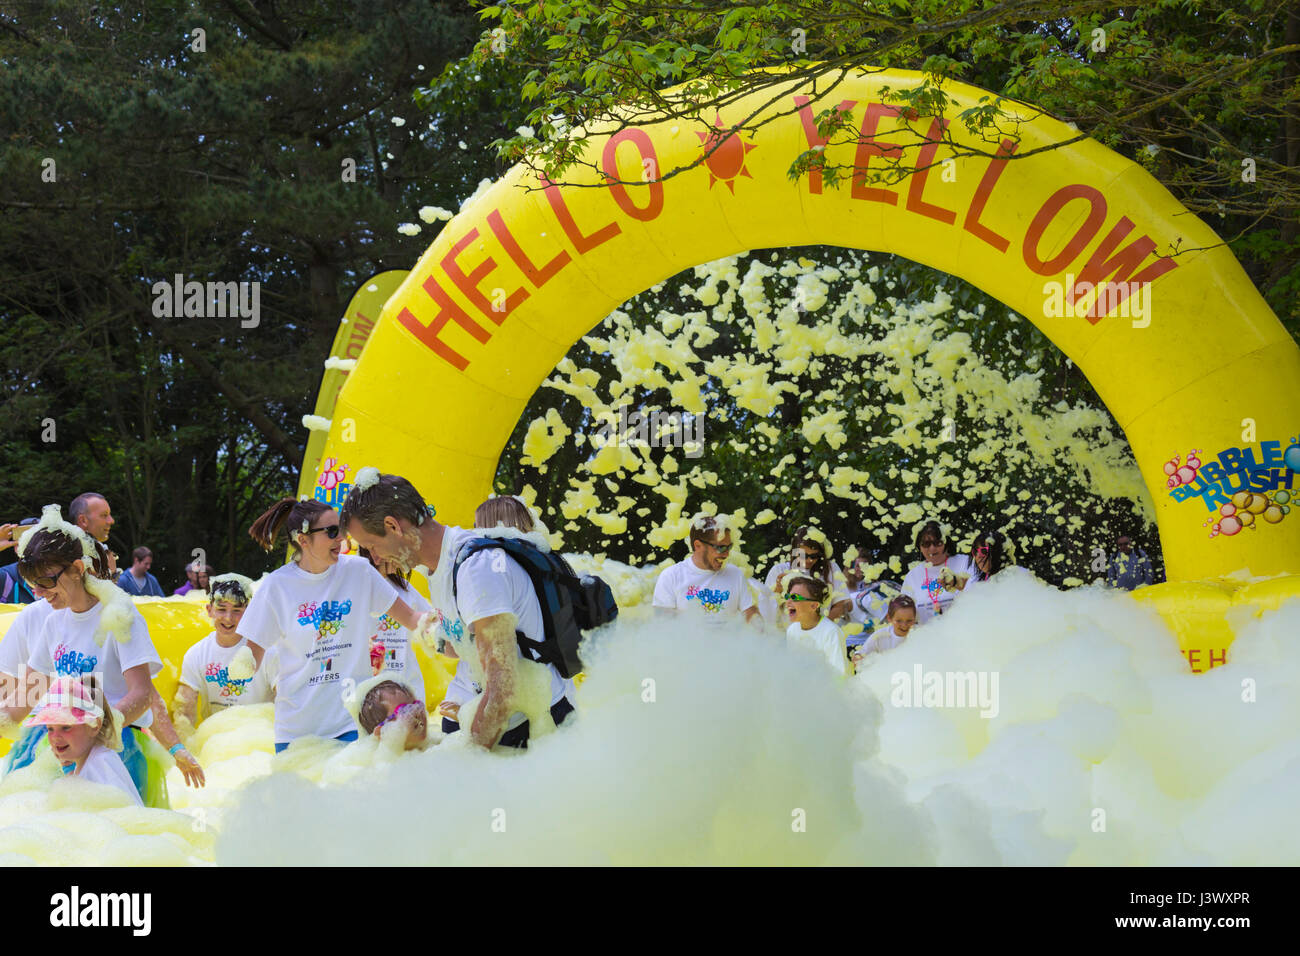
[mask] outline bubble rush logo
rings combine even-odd
[[[237,680],[230,679],[227,666],[214,662],[207,665],[205,676],[205,682],[216,684],[221,688],[220,697],[238,697],[242,695],[247,685],[252,682],[252,678]]]
[[[94,672],[99,659],[94,656],[88,657],[82,653],[70,650],[66,644],[60,643],[56,648],[54,655],[54,663],[56,671],[59,676],[78,676]]]
[[[1259,443],[1257,452],[1253,446],[1230,447],[1218,453],[1215,460],[1202,463],[1199,450],[1191,450],[1183,461],[1177,454],[1163,465],[1170,497],[1177,503],[1199,498],[1211,514],[1202,524],[1210,529],[1210,537],[1236,535],[1245,529],[1256,530],[1261,522],[1278,525],[1289,513],[1295,486],[1300,485],[1300,443],[1293,437],[1284,453],[1281,441],[1267,441]]]
[[[701,589],[693,585],[686,590],[687,601],[698,599],[702,608],[707,611],[715,613],[720,612],[730,597],[730,590]]]
[[[342,601],[327,601],[318,606],[316,602],[300,605],[297,615],[298,623],[302,626],[312,626],[316,628],[318,639],[337,633],[343,627],[343,619],[352,609],[352,600]]]
[[[339,508],[353,485],[344,480],[349,469],[347,464],[339,465],[336,458],[327,458],[322,464],[322,470],[318,477],[313,495],[314,499],[335,508]]]

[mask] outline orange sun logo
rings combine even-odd
[[[735,131],[727,131],[722,122],[720,114],[715,114],[714,130],[707,133],[698,131],[695,133],[701,140],[705,150],[718,146],[704,161],[710,175],[709,189],[718,180],[722,180],[734,196],[734,179],[741,175],[752,178],[752,174],[745,168],[746,154],[757,146],[742,141]]]

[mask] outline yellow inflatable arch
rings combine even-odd
[[[1292,513],[1291,496],[1300,490],[1300,351],[1219,238],[1140,167],[1091,140],[1069,143],[1076,131],[1026,106],[1010,104],[1019,138],[1002,138],[998,156],[955,157],[939,137],[944,128],[956,142],[989,154],[996,144],[974,140],[957,116],[991,94],[959,83],[945,87],[952,100],[944,117],[910,117],[887,101],[884,88],[913,89],[924,79],[917,72],[885,71],[853,75],[816,103],[799,83],[737,101],[710,118],[712,137],[674,119],[595,138],[584,156],[617,183],[590,169],[570,172],[566,186],[542,183],[522,165],[513,169],[450,221],[387,303],[337,401],[321,458],[336,460],[326,500],[341,501],[357,468],[369,464],[408,476],[448,521],[466,523],[489,490],[500,453],[534,391],[574,343],[626,299],[695,264],[755,248],[824,244],[895,253],[958,276],[986,291],[1039,326],[1085,373],[1125,430],[1155,505],[1170,582],[1206,581],[1246,571],[1257,577],[1300,572],[1300,514]],[[867,169],[889,153],[917,172],[889,187],[857,176],[851,184],[825,189],[816,171],[792,183],[786,169],[798,153],[822,144],[813,117],[834,105],[851,111],[857,141],[825,147],[826,163]],[[777,117],[750,134],[729,131],[754,110]],[[656,173],[692,163],[717,144],[705,163],[662,182]]]

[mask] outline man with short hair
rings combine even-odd
[[[146,547],[141,546],[132,551],[133,563],[131,568],[122,572],[117,581],[118,586],[132,596],[150,596],[161,597],[165,596],[157,579],[149,572],[152,562],[152,552]]]
[[[425,636],[434,635],[451,643],[457,655],[468,661],[484,687],[468,727],[472,743],[491,750],[492,746],[525,747],[530,734],[530,720],[516,705],[523,689],[517,686],[517,676],[528,671],[515,662],[522,656],[515,630],[540,643],[545,637],[540,603],[526,570],[500,549],[486,549],[467,558],[451,580],[457,554],[463,544],[477,536],[471,531],[438,523],[432,510],[407,479],[361,468],[341,510],[340,521],[348,535],[378,559],[394,562],[401,574],[422,565],[429,587],[429,600],[434,609],[421,628]],[[538,676],[549,679],[550,719],[558,726],[572,711],[573,684],[548,663]]]
[[[1131,538],[1127,535],[1121,535],[1117,542],[1117,552],[1109,563],[1107,577],[1108,585],[1130,591],[1145,585],[1150,585],[1154,582],[1151,567],[1147,554],[1142,548],[1133,549]]]
[[[115,523],[108,503],[102,495],[93,491],[80,494],[70,504],[68,512],[70,522],[88,533],[95,539],[107,546],[110,530]],[[109,566],[111,572],[117,572],[116,556],[110,549],[109,554]]]
[[[700,514],[693,518],[689,538],[692,553],[686,559],[664,570],[656,581],[653,602],[657,614],[665,614],[669,611],[689,611],[711,615],[740,612],[748,623],[758,615],[759,608],[755,605],[744,574],[737,567],[726,565],[734,543],[726,517]]]

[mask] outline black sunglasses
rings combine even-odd
[[[58,579],[71,566],[66,566],[53,576],[42,576],[24,579],[30,588],[39,587],[45,590],[51,590],[56,587]]]
[[[333,525],[311,529],[302,533],[306,535],[310,535],[319,532],[324,532],[330,540],[338,539],[341,531],[340,525],[335,524]]]

